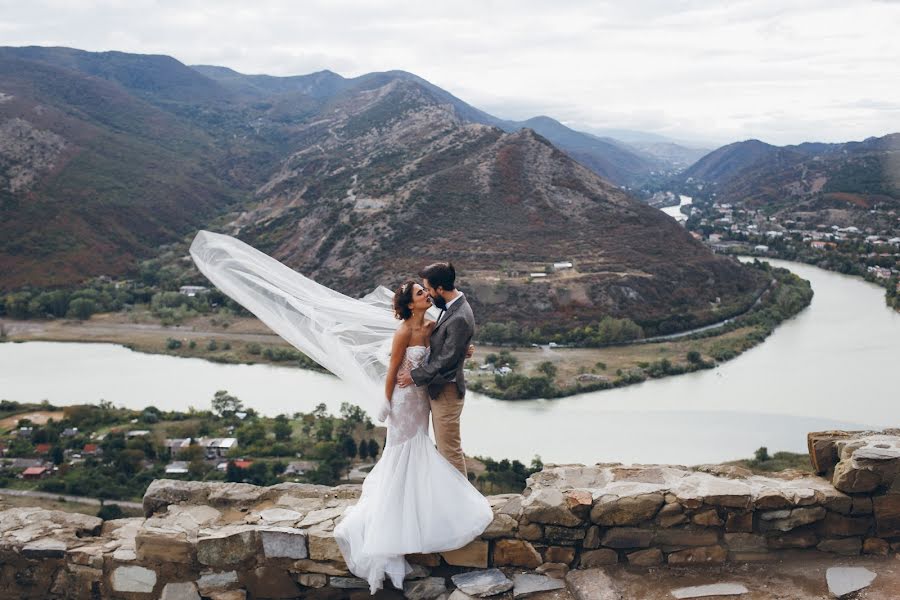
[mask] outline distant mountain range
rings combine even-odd
[[[87,275],[123,273],[157,248],[216,220],[228,231],[321,281],[355,296],[414,273],[424,261],[450,257],[461,266],[464,285],[482,320],[569,327],[611,316],[634,318],[650,331],[679,329],[714,319],[750,299],[763,283],[745,267],[713,255],[666,215],[634,199],[598,175],[594,170],[639,173],[650,161],[611,142],[566,128],[541,117],[527,126],[497,120],[414,75],[401,72],[376,73],[348,80],[330,72],[287,78],[242,75],[220,67],[188,67],[169,57],[87,52],[56,48],[1,48],[0,57],[0,126],[13,133],[0,141],[0,252],[1,288],[72,283]],[[528,274],[556,261],[573,261],[576,269],[532,282]],[[593,171],[559,149],[537,129],[561,140],[580,161],[594,160]]]
[[[876,204],[900,207],[900,132],[862,141],[837,144],[815,143],[778,147],[756,140],[742,141],[722,147],[707,155],[679,175],[682,180],[691,179],[712,184],[719,201],[743,203],[755,206],[794,207],[799,204],[821,208],[834,207],[852,207],[869,208]]]
[[[265,75],[244,75],[225,67],[198,65],[193,68],[240,95],[261,97],[266,95],[299,93],[323,100],[351,89],[366,89],[393,80],[411,81],[430,91],[435,99],[453,106],[460,118],[468,122],[494,126],[510,133],[527,128],[535,131],[597,174],[620,186],[639,184],[653,172],[683,168],[705,154],[708,150],[688,148],[668,141],[660,136],[646,136],[641,142],[640,135],[631,143],[574,130],[547,116],[539,116],[524,121],[504,120],[477,109],[442,89],[411,73],[400,71],[367,74],[356,78],[345,78],[330,71],[323,71],[307,75],[288,77],[276,77]]]

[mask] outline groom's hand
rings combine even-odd
[[[398,385],[402,388],[407,387],[414,383],[412,378],[409,372],[405,372],[398,374],[397,379]]]

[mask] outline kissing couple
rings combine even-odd
[[[354,299],[321,285],[230,236],[200,230],[191,246],[191,255],[200,270],[216,286],[255,315],[302,352],[357,389],[368,406],[380,395],[378,417],[388,425],[384,453],[363,482],[359,501],[345,510],[333,533],[350,571],[368,582],[372,595],[382,588],[386,576],[398,590],[412,569],[404,555],[450,551],[464,546],[481,534],[494,518],[489,503],[468,480],[460,435],[460,419],[465,397],[464,360],[471,355],[475,326],[473,313],[463,293],[455,286],[456,274],[451,263],[434,263],[420,271],[421,283],[409,279],[392,293],[382,286],[362,299]],[[428,434],[430,414],[437,447]],[[441,310],[434,321],[428,316],[436,308]]]

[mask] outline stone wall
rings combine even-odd
[[[822,432],[809,435],[811,461],[819,476],[790,472],[764,478],[735,467],[626,466],[615,464],[549,466],[531,478],[525,493],[490,496],[496,517],[482,535],[464,548],[439,555],[410,556],[416,568],[402,591],[386,590],[381,597],[436,598],[480,596],[521,597],[530,591],[572,587],[580,570],[621,563],[640,568],[657,565],[684,567],[718,564],[728,561],[770,561],[798,553],[886,554],[900,550],[900,429],[877,433]],[[154,480],[144,498],[145,517],[106,521],[81,515],[31,508],[17,508],[0,512],[0,598],[242,599],[249,598],[369,598],[365,583],[350,575],[332,536],[335,522],[359,494],[359,486],[330,487],[289,483],[263,488],[245,484]]]

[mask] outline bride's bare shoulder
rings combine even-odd
[[[429,331],[434,328],[435,324],[436,326],[436,321],[427,319],[425,321],[425,326]]]
[[[411,336],[412,332],[412,328],[409,326],[408,321],[403,321],[397,329],[394,334],[394,340],[408,341]]]

